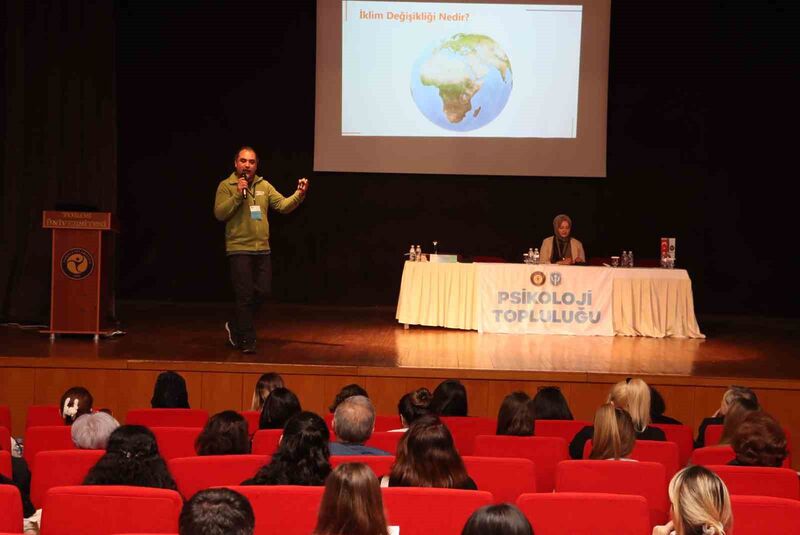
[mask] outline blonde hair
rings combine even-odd
[[[669,496],[673,509],[673,521],[677,535],[726,535],[731,528],[733,521],[729,493],[723,481],[715,474],[703,466],[690,466],[677,473],[672,479],[669,486]]]
[[[650,423],[650,414],[651,394],[648,386],[643,380],[636,378],[633,379],[629,378],[624,381],[615,384],[610,391],[607,401],[622,409],[626,410],[630,415],[637,433],[642,433]]]
[[[611,402],[600,406],[596,412],[594,420],[594,428],[592,442],[592,449],[589,458],[603,460],[612,459],[617,460],[628,457],[632,452],[635,444],[636,436],[632,420],[629,414],[624,410],[614,406]]]

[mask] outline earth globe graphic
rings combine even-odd
[[[428,46],[415,61],[411,76],[411,94],[416,105],[425,117],[438,126],[451,131],[467,132],[485,126],[498,117],[508,101],[513,85],[511,64],[505,52],[495,40],[485,35],[459,33]]]

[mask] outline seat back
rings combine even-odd
[[[324,487],[286,486],[230,486],[230,488],[246,496],[250,502],[254,512],[256,520],[254,535],[270,535],[278,533],[282,535],[307,535],[313,532],[316,525],[319,507]]]
[[[74,486],[81,485],[89,471],[104,454],[106,450],[86,450],[76,449],[72,450],[42,451],[37,454],[35,459],[36,470],[32,472],[30,495],[32,503],[38,508],[42,508],[46,492],[51,488],[61,486]]]
[[[199,409],[133,409],[128,412],[126,416],[125,423],[129,425],[140,425],[148,427],[204,427],[209,417],[208,411]]]
[[[393,455],[396,454],[397,449],[397,445],[404,434],[403,432],[374,432],[367,441],[365,445],[385,451]]]
[[[12,463],[11,459],[12,457],[10,451],[0,451],[0,475],[2,475],[9,479],[12,479]]]
[[[672,442],[636,440],[630,458],[639,461],[657,462],[665,466],[667,483],[679,469],[679,453],[678,446]],[[589,459],[593,445],[593,440],[588,440],[584,446],[583,459]]]
[[[375,431],[389,431],[402,428],[402,423],[399,415],[376,415],[375,424]]]
[[[683,467],[687,464],[694,448],[693,435],[693,431],[691,427],[685,425],[669,424],[650,424],[650,427],[661,429],[665,434],[667,441],[677,444],[679,451],[679,466]]]
[[[26,421],[25,425],[26,431],[29,427],[40,426],[48,426],[65,425],[59,411],[59,407],[54,405],[33,405],[28,407],[26,417]]]
[[[26,430],[23,451],[23,455],[29,466],[31,473],[35,471],[35,462],[36,454],[42,451],[67,450],[72,450],[76,449],[71,437],[71,427],[62,424],[57,426],[38,426],[30,427]]]
[[[273,455],[277,450],[280,439],[283,433],[283,429],[271,429],[267,430],[259,430],[253,435],[251,453],[257,455]]]
[[[516,502],[519,508],[529,520],[536,535],[561,535],[565,533],[572,535],[648,535],[651,531],[650,519],[647,499],[641,496],[598,493],[583,493],[560,492],[556,493],[523,494]]]
[[[44,502],[41,531],[41,535],[105,535],[119,533],[147,532],[178,533],[178,519],[183,503],[179,493],[171,490],[138,487],[118,486],[68,486],[51,488],[46,494]]]
[[[179,458],[173,458],[167,461],[168,468],[175,481],[182,496],[188,501],[198,491],[212,487],[239,485],[245,480],[253,477],[261,467],[270,462],[271,457],[266,455],[222,455],[218,456],[198,456]]]
[[[365,455],[355,455],[351,456],[330,456],[331,467],[335,468],[341,464],[348,463],[362,463],[368,465],[378,478],[390,474],[392,466],[395,460],[395,456]]]
[[[497,423],[496,419],[477,417],[442,417],[441,420],[449,429],[453,437],[456,448],[462,456],[474,454],[474,442],[476,437],[480,435],[493,435],[496,431]]]
[[[669,508],[666,482],[666,470],[662,464],[650,462],[602,461],[596,460],[580,460],[559,462],[556,473],[556,492],[594,492],[643,496],[649,503],[651,525],[666,523]]]
[[[11,445],[11,435],[9,429],[5,427],[0,426],[0,451],[10,451]]]
[[[5,427],[10,431],[12,428],[12,419],[10,409],[8,406],[0,406],[0,427]]]
[[[561,437],[569,444],[580,430],[587,426],[591,426],[592,422],[581,420],[540,420],[536,419],[534,436]]]
[[[800,501],[782,498],[759,496],[733,495],[731,499],[732,510],[734,519],[734,535],[762,535],[766,533],[797,533],[800,526]]]
[[[23,523],[23,515],[21,498],[19,491],[15,485],[0,485],[0,531],[10,533],[22,533]]]
[[[708,446],[693,450],[689,463],[693,465],[722,465],[726,464],[734,459],[735,455],[730,445],[724,445],[720,446]]]
[[[261,411],[243,411],[239,413],[244,417],[247,422],[249,436],[252,437],[259,429]]]
[[[751,467],[720,465],[708,465],[705,467],[717,473],[726,485],[731,495],[758,495],[800,500],[800,479],[794,470],[783,468]]]
[[[203,429],[196,427],[152,427],[151,430],[155,435],[160,455],[165,460],[182,457],[189,457],[197,455],[195,448],[195,442]]]
[[[491,492],[495,503],[514,503],[522,493],[536,493],[536,476],[534,463],[529,459],[515,458],[465,456],[463,458],[468,475],[475,481],[479,490]]]
[[[469,516],[478,508],[492,503],[493,499],[489,492],[430,488],[382,488],[384,506],[388,526],[399,526],[401,535],[460,535]]]
[[[486,457],[508,457],[529,459],[534,463],[536,476],[536,488],[538,492],[551,492],[555,487],[555,480],[556,468],[559,463],[569,458],[567,443],[562,437],[542,437],[538,436],[528,437],[501,436],[495,435],[481,435],[476,437],[474,451],[475,455]]]

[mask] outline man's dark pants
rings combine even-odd
[[[270,254],[233,254],[228,256],[229,260],[230,272],[235,299],[235,319],[230,323],[237,342],[252,341],[256,340],[256,333],[254,325],[254,317],[260,305],[271,293],[272,271]]]

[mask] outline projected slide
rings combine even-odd
[[[531,5],[355,1],[345,0],[342,4],[342,101],[341,134],[345,136],[420,137],[576,138],[577,133],[582,11],[581,5]]]

